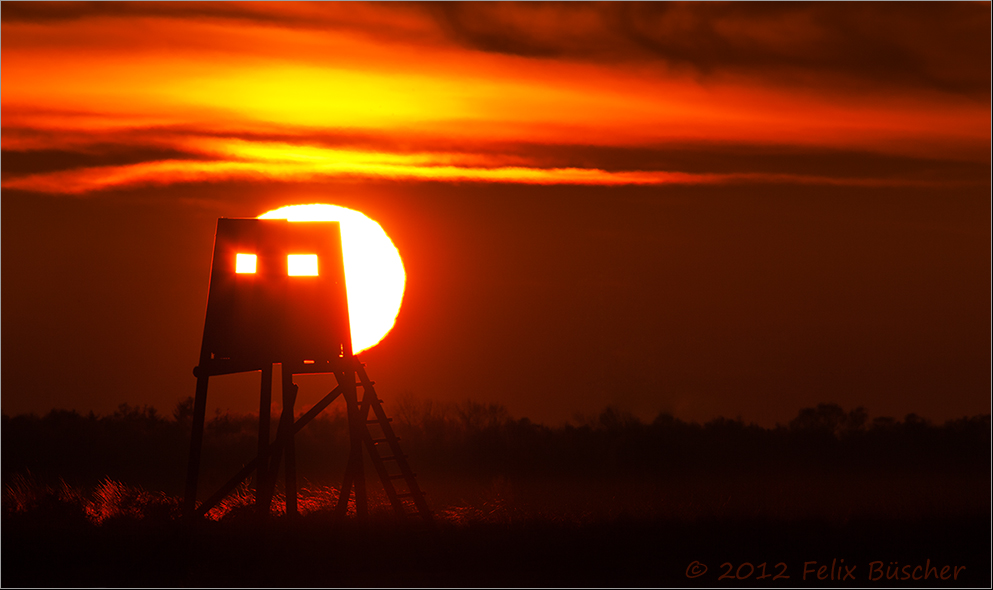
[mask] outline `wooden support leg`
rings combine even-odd
[[[272,363],[268,363],[262,370],[260,394],[258,446],[258,467],[256,477],[256,506],[260,515],[268,515],[271,496],[267,493],[270,487],[268,466],[269,462],[272,383],[273,377]]]
[[[256,471],[259,464],[259,458],[256,457],[246,464],[213,495],[201,504],[197,511],[197,515],[201,516],[205,514],[235,489],[239,484]],[[317,416],[322,411],[340,394],[340,388],[336,387],[299,419],[294,423],[293,430],[294,434],[298,432]],[[269,456],[280,454],[281,450],[278,439],[269,446]]]
[[[288,446],[292,447],[292,437],[295,431],[293,418],[294,406],[297,388],[292,382],[292,371],[290,367],[284,364],[282,368],[282,392],[283,405],[274,446],[275,452],[271,453],[267,466],[260,461],[259,472],[267,472],[266,485],[259,499],[260,513],[269,514],[271,509],[271,503],[275,490],[275,486],[281,461]],[[293,502],[293,511],[296,507],[295,484],[295,461],[287,474],[287,479],[293,478],[293,490],[287,489],[287,502]],[[293,496],[291,501],[288,495],[292,492]]]
[[[368,515],[368,508],[365,477],[363,463],[363,441],[362,432],[366,427],[365,420],[360,411],[357,396],[354,373],[348,371],[346,379],[352,383],[350,390],[350,397],[345,399],[348,407],[350,430],[350,448],[354,463],[354,471],[353,482],[355,498],[356,515],[360,522],[366,520]]]
[[[334,510],[333,521],[338,523],[346,516],[348,500],[352,492],[354,477],[353,460],[350,454],[346,467],[342,485],[339,491],[339,497]]]
[[[198,373],[192,421],[192,428],[191,443],[188,464],[188,470],[183,508],[185,517],[192,518],[195,514],[196,500],[203,436],[206,407],[206,399],[209,375]]]
[[[295,433],[294,422],[294,407],[298,388],[293,382],[291,369],[284,364],[282,375],[283,409],[280,427],[280,432],[284,437],[286,514],[291,517],[297,515],[297,502],[295,452],[294,437]]]
[[[366,426],[357,401],[356,380],[354,371],[346,371],[341,373],[336,373],[336,377],[342,390],[342,394],[346,402],[349,429],[350,451],[344,479],[335,511],[335,519],[339,520],[346,515],[348,498],[354,490],[356,515],[359,520],[366,521],[368,514],[368,507],[364,473],[362,461],[362,431]]]

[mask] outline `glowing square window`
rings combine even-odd
[[[288,255],[288,276],[318,276],[318,271],[317,254],[297,254],[295,255]]]
[[[236,265],[235,272],[239,274],[252,274],[256,273],[257,263],[257,256],[253,254],[237,253],[236,256]]]

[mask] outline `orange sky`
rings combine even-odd
[[[990,139],[989,97],[961,64],[943,62],[939,41],[907,48],[912,27],[891,23],[889,52],[920,71],[899,78],[852,66],[848,55],[830,55],[832,37],[853,33],[818,14],[824,6],[793,7],[749,15],[726,7],[676,6],[658,15],[646,7],[626,7],[641,14],[616,15],[621,7],[493,5],[446,7],[431,5],[278,4],[132,5],[91,9],[9,5],[4,11],[2,65],[3,150],[99,151],[109,145],[151,147],[172,152],[174,157],[4,177],[3,187],[80,194],[108,187],[261,177],[291,182],[337,177],[614,185],[762,181],[794,183],[907,184],[952,180],[858,174],[820,175],[759,171],[727,175],[720,170],[688,171],[659,166],[608,171],[595,162],[553,158],[554,146],[653,147],[679,144],[782,146],[969,161],[985,160]],[[610,25],[623,16],[635,28],[654,22],[661,33],[677,40],[703,26],[727,55],[723,64],[666,59],[638,45],[640,35]],[[866,28],[889,13],[866,7],[842,24]],[[604,46],[602,55],[582,43],[583,35]],[[547,46],[526,50],[538,38]]]
[[[285,204],[323,201],[361,210],[383,226],[402,254],[409,281],[395,330],[363,357],[389,395],[504,403],[514,415],[555,423],[617,403],[647,419],[664,409],[690,421],[737,415],[769,425],[790,420],[799,408],[827,401],[899,417],[911,411],[939,419],[989,412],[990,3],[79,3],[5,2],[0,11],[0,92],[2,115],[4,413],[43,412],[53,407],[110,412],[121,402],[153,404],[165,412],[193,390],[190,370],[200,344],[214,224],[219,216],[254,216]]]

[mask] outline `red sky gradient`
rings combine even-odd
[[[769,424],[819,400],[866,406],[875,414],[917,412],[936,419],[989,411],[990,4],[583,4],[5,3],[2,15],[2,115],[4,412],[45,411],[53,406],[106,411],[125,401],[167,408],[193,391],[190,370],[199,341],[213,217],[252,216],[287,203],[322,201],[358,208],[383,223],[407,261],[410,290],[394,334],[366,356],[383,385],[424,399],[497,401],[532,419],[556,421],[615,402],[647,417],[664,408],[690,420],[732,415]],[[116,385],[100,383],[113,357],[127,366]],[[455,371],[461,387],[437,386],[438,372]],[[154,258],[155,273],[144,269],[122,249]],[[47,353],[80,357],[51,369]],[[156,349],[154,356],[115,351]]]

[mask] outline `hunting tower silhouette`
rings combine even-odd
[[[187,517],[203,516],[254,472],[258,515],[269,515],[281,461],[285,476],[286,514],[297,514],[294,435],[341,395],[345,400],[349,428],[350,452],[334,516],[344,518],[351,497],[359,520],[368,515],[363,458],[364,446],[397,516],[416,516],[428,522],[433,518],[364,366],[352,353],[340,228],[338,221],[291,222],[281,219],[220,218],[217,222],[200,359],[193,372],[197,379],[184,507]],[[198,504],[197,495],[209,377],[250,371],[261,371],[258,447],[257,457],[246,464],[210,497]],[[300,418],[294,416],[297,387],[292,381],[295,374],[332,373],[338,385]],[[281,363],[282,411],[274,440],[270,433],[273,364]],[[358,387],[364,390],[359,401]],[[379,451],[386,446],[387,456]]]

